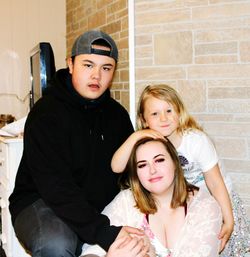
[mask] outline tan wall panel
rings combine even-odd
[[[0,113],[9,113],[13,115],[18,119],[26,115],[29,110],[29,99],[28,95],[31,87],[30,78],[30,70],[29,55],[32,48],[40,42],[50,42],[54,50],[56,66],[58,68],[65,67],[66,47],[65,37],[66,29],[66,12],[64,0],[18,0],[10,0],[8,1],[1,1],[0,16],[0,28],[1,32],[0,53]]]

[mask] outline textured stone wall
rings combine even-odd
[[[219,154],[232,178],[235,186],[242,198],[250,215],[250,0],[194,0],[190,1],[178,0],[174,1],[148,0],[135,0],[135,8],[136,94],[137,99],[145,85],[159,83],[168,83],[179,91],[191,113],[198,119],[214,142]],[[67,0],[67,50],[68,56],[74,40],[81,33],[89,29],[99,28],[111,34],[118,44],[120,57],[118,68],[112,88],[112,95],[129,110],[128,59],[128,0]]]
[[[250,1],[230,0],[159,1],[135,0],[136,70],[137,98],[146,84],[166,83],[176,88],[182,96],[189,110],[198,119],[214,142],[221,158],[224,162],[227,170],[230,174],[237,190],[240,194],[247,208],[248,214],[250,214]]]
[[[127,0],[66,0],[67,26],[67,55],[70,56],[71,47],[76,37],[90,29],[100,29],[111,35],[118,45],[119,53],[119,61],[118,66],[112,86],[112,90],[111,90],[113,97],[129,110],[129,88],[128,83],[129,79],[128,74],[128,5]]]

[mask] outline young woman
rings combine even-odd
[[[222,217],[220,208],[216,200],[205,190],[201,190],[185,181],[177,153],[173,145],[167,140],[159,138],[155,139],[148,137],[140,140],[135,144],[131,153],[127,166],[130,188],[121,191],[111,203],[104,209],[103,213],[108,216],[112,225],[127,225],[143,229],[148,237],[152,246],[148,254],[149,256],[166,257],[214,257],[218,256],[220,242],[217,235],[219,233],[222,222]],[[98,246],[85,246],[82,255],[93,254],[100,256],[117,257],[112,248],[113,253],[107,253]],[[118,246],[117,249],[127,246]],[[123,256],[132,256],[128,253]]]
[[[136,141],[144,136],[157,137],[165,137],[169,139],[175,147],[179,155],[184,173],[188,182],[197,186],[207,188],[219,203],[222,210],[223,218],[223,225],[218,237],[221,239],[221,251],[223,248],[230,237],[230,239],[225,249],[220,256],[234,257],[237,256],[244,256],[245,252],[249,250],[250,241],[249,239],[250,233],[245,211],[242,206],[242,201],[232,188],[231,182],[229,176],[223,171],[222,166],[219,162],[215,148],[211,141],[199,125],[188,112],[182,100],[176,91],[168,85],[155,85],[153,86],[147,86],[142,93],[139,103],[137,117],[139,130],[132,134],[118,150],[113,157],[112,162],[112,169],[116,172],[122,172],[127,162],[132,148]],[[234,231],[232,235],[231,234],[234,226]]]

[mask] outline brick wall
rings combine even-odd
[[[67,56],[70,56],[71,48],[76,37],[90,29],[100,29],[111,35],[118,45],[119,53],[119,61],[118,66],[112,86],[112,96],[129,110],[129,88],[128,83],[129,79],[128,74],[128,7],[127,0],[66,0],[67,26]]]
[[[220,157],[224,160],[226,168],[230,175],[247,208],[248,214],[250,214],[250,1],[232,0],[159,1],[135,0],[136,70],[137,98],[146,84],[166,83],[174,87],[179,91],[192,114],[196,116],[215,143]]]
[[[236,188],[240,194],[250,215],[250,0],[199,0],[187,1],[135,0],[136,95],[137,99],[145,85],[157,83],[168,83],[179,91],[192,114],[199,120],[214,142],[221,158],[224,162],[227,170],[231,175]],[[69,55],[74,39],[83,32],[89,29],[99,28],[108,33],[115,39],[118,45],[120,57],[118,67],[112,87],[112,95],[129,110],[128,59],[128,4],[126,0],[67,0],[67,54]]]

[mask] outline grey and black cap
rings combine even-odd
[[[117,62],[118,60],[118,50],[116,44],[112,38],[107,34],[101,31],[96,30],[92,30],[86,32],[78,37],[74,43],[72,50],[71,57],[76,56],[82,54],[96,54],[108,56],[112,58]],[[97,42],[101,42],[99,41],[104,41],[106,46],[110,47],[110,51],[93,48],[92,45],[96,42],[97,46],[99,44]]]

